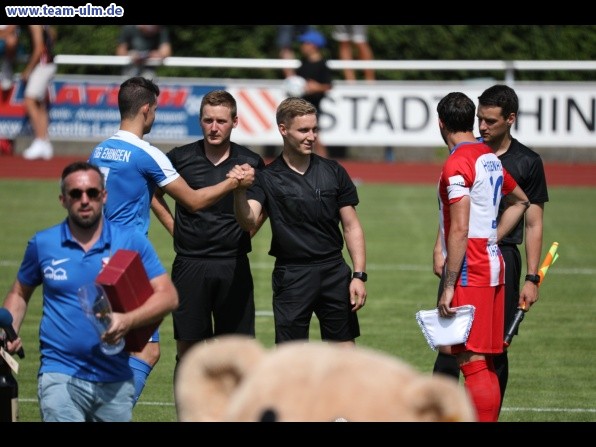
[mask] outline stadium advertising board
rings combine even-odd
[[[443,83],[423,82],[378,82],[374,84],[337,82],[327,98],[322,102],[320,119],[321,137],[326,145],[362,146],[439,146],[443,143],[437,130],[436,106],[441,97],[452,91],[462,91],[475,101],[485,88],[495,83],[492,79],[472,82]],[[202,96],[212,89],[225,89],[231,92],[238,102],[239,126],[234,132],[234,140],[240,144],[255,145],[278,145],[280,140],[275,121],[275,108],[286,97],[281,81],[262,80],[172,79],[159,79],[160,92],[156,123],[146,138],[152,142],[185,143],[202,137],[198,116]],[[543,147],[596,147],[596,83],[534,82],[517,82],[514,86],[520,98],[520,113],[514,135],[530,146]],[[71,140],[98,141],[111,135],[118,129],[119,117],[117,95],[121,78],[57,76],[50,88],[50,135],[53,140]],[[23,85],[17,82],[12,90],[0,95],[0,137],[7,138],[31,134],[23,103]]]

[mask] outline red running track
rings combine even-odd
[[[341,164],[346,168],[352,179],[366,183],[430,184],[436,183],[441,169],[441,164],[425,163],[407,163],[363,162],[342,160]],[[49,160],[26,160],[19,156],[0,156],[0,178],[23,179],[59,179],[63,168],[70,162],[78,160],[84,160],[84,158],[59,156]],[[545,163],[545,168],[548,185],[581,186],[596,186],[596,164],[581,164]]]

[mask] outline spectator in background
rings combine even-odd
[[[3,92],[11,89],[13,82],[13,73],[18,44],[18,27],[15,25],[0,25],[0,56],[2,59],[0,69],[0,87]]]
[[[352,60],[354,47],[356,48],[359,60],[374,60],[373,52],[368,42],[367,33],[368,30],[366,25],[335,25],[332,35],[334,39],[338,42],[339,50],[339,58],[342,60]],[[344,69],[344,76],[345,80],[350,81],[356,80],[355,70],[351,69]],[[376,76],[373,69],[364,69],[364,78],[368,81],[374,81]]]
[[[317,118],[320,118],[320,104],[332,87],[332,72],[327,63],[322,51],[326,44],[326,39],[318,30],[311,30],[297,37],[300,43],[300,50],[302,55],[301,64],[296,71],[296,75],[304,78],[306,81],[303,94],[300,96],[314,105],[317,110]],[[326,147],[317,137],[316,144],[316,153],[326,158],[328,157],[328,152]]]
[[[290,60],[295,59],[295,54],[293,46],[296,41],[297,37],[311,30],[311,25],[278,25],[278,29],[276,41],[276,44],[279,51],[279,57],[282,59],[286,59]],[[283,69],[284,78],[292,76],[296,74],[294,69],[288,68]]]
[[[48,92],[48,87],[56,72],[57,68],[53,61],[54,53],[55,30],[48,25],[28,25],[31,43],[30,55],[27,64],[21,74],[21,78],[25,84],[24,99],[25,106],[34,135],[33,143],[23,152],[24,159],[51,159],[53,155],[53,148],[49,138],[49,114],[48,107],[49,103]]]
[[[298,37],[312,29],[312,25],[278,25],[277,30],[276,45],[278,49],[279,58],[288,60],[292,60],[296,58],[294,47]],[[266,145],[264,148],[264,156],[270,158],[277,156],[276,152],[277,146]],[[296,76],[296,71],[292,68],[285,68],[282,70],[284,79],[292,78]]]
[[[146,65],[147,59],[157,59],[161,61],[165,58],[171,56],[172,52],[168,28],[160,25],[126,25],[122,29],[116,51],[116,55],[123,56],[130,56],[132,61],[131,65],[125,67],[122,74],[127,77],[141,76],[150,79],[155,77],[155,68]]]
[[[7,100],[10,91],[13,85],[14,64],[17,52],[18,42],[18,27],[15,25],[0,25],[0,99],[3,101]],[[0,137],[0,155],[13,155],[13,140]]]

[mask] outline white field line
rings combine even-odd
[[[366,267],[369,272],[376,271],[412,271],[429,272],[431,267],[432,266],[426,266],[406,264],[398,264],[394,265],[390,264],[385,264],[381,265],[375,264],[370,264]],[[549,276],[556,275],[592,275],[596,274],[596,269],[572,269],[558,268],[549,270]],[[272,264],[264,263],[252,263],[251,268],[255,270],[272,270]],[[260,317],[273,317],[272,311],[268,310],[256,310],[255,316]],[[11,267],[20,265],[15,261],[4,261],[0,260],[0,267]]]
[[[427,265],[403,264],[375,264],[367,263],[367,270],[369,273],[375,271],[413,271],[428,272],[432,271],[432,266],[430,263]],[[560,268],[557,266],[549,270],[549,275],[553,274],[570,275],[592,275],[596,274],[596,268]],[[251,263],[251,268],[256,269],[266,269],[271,270],[274,264],[262,263]]]
[[[367,272],[378,271],[413,271],[428,272],[432,270],[432,265],[398,264],[367,264]],[[596,268],[561,268],[557,267],[549,270],[549,276],[553,274],[558,275],[592,275],[596,274]],[[273,265],[272,263],[256,263],[251,263],[251,269],[264,270],[262,269],[271,270]],[[0,268],[5,267],[17,267],[20,265],[20,261],[10,260],[0,260]]]
[[[430,265],[426,266],[409,264],[368,264],[367,269],[369,272],[376,271],[409,271],[430,272],[431,267]],[[596,269],[588,268],[577,269],[569,268],[557,268],[549,270],[549,276],[556,275],[596,275]],[[272,264],[268,263],[252,263],[251,268],[255,270],[272,270]],[[0,260],[0,267],[12,267],[19,266],[19,262],[15,261]],[[256,310],[256,317],[272,317],[273,315],[272,311],[268,310]]]

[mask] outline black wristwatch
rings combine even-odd
[[[365,272],[353,272],[352,279],[359,279],[364,282],[368,281],[367,280],[367,273]]]
[[[529,274],[525,276],[525,281],[528,281],[532,282],[537,285],[540,283],[540,276],[536,274]]]

